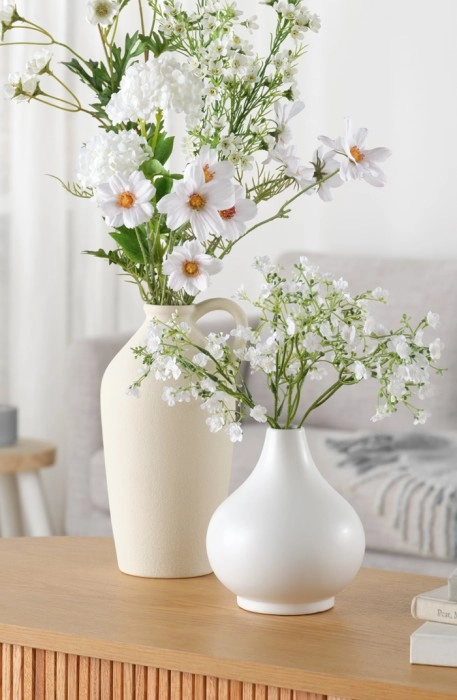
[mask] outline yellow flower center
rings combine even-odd
[[[236,210],[235,206],[234,206],[230,208],[225,210],[219,210],[220,217],[224,219],[224,220],[228,220],[232,218],[236,214]]]
[[[198,210],[205,206],[205,200],[200,194],[196,193],[189,197],[189,206],[193,209]]]
[[[350,152],[352,156],[357,163],[359,163],[363,161],[365,157],[365,154],[361,152],[357,146],[353,146],[350,148]]]
[[[134,205],[136,198],[134,194],[128,191],[124,191],[118,195],[117,202],[120,207],[125,208],[130,208]]]
[[[198,275],[199,273],[199,267],[197,263],[193,261],[186,261],[183,265],[183,273],[190,277],[194,277]]]
[[[210,171],[209,166],[208,164],[205,164],[203,168],[205,183],[207,183],[213,180],[214,176],[214,172]]]
[[[97,16],[103,17],[108,15],[108,8],[106,4],[106,2],[99,2],[96,7],[96,12]]]

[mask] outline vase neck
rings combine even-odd
[[[181,306],[171,305],[155,305],[145,304],[144,309],[146,320],[149,321],[155,318],[165,321],[169,320],[174,313],[177,312],[182,320],[189,320],[195,315],[195,304]]]
[[[304,428],[294,429],[281,429],[267,428],[265,439],[261,455],[259,461],[263,463],[263,468],[271,471],[282,470],[287,470],[292,472],[299,471],[316,471],[313,459],[310,452]]]

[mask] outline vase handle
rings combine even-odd
[[[248,326],[248,319],[246,314],[242,308],[234,301],[224,298],[213,298],[194,304],[195,312],[194,320],[196,321],[209,312],[218,311],[225,311],[231,315],[237,326]],[[233,347],[235,349],[243,347],[245,343],[244,339],[238,338],[234,338]]]

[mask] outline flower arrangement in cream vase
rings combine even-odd
[[[91,117],[98,128],[81,146],[74,179],[61,183],[70,194],[98,207],[106,225],[108,245],[85,252],[117,267],[124,278],[136,285],[147,312],[145,324],[107,368],[102,385],[102,422],[111,516],[119,565],[124,572],[146,576],[187,576],[210,572],[204,541],[209,516],[227,492],[231,461],[230,442],[223,433],[206,433],[203,413],[184,403],[175,410],[172,425],[156,387],[150,384],[136,404],[124,393],[137,363],[129,348],[142,344],[150,318],[168,319],[178,309],[182,319],[194,322],[209,309],[224,308],[243,326],[241,310],[228,300],[193,304],[238,242],[263,225],[286,218],[294,202],[306,193],[330,200],[333,188],[353,179],[381,187],[386,180],[379,164],[390,154],[386,148],[367,149],[367,130],[354,128],[348,119],[343,136],[333,140],[323,136],[312,148],[313,154],[303,156],[293,142],[292,122],[303,110],[297,83],[298,65],[306,49],[305,41],[320,29],[320,18],[300,0],[259,3],[259,11],[273,23],[270,39],[263,56],[256,51],[257,17],[245,17],[234,1],[226,0],[195,0],[188,10],[176,0],[89,0],[83,6],[94,36],[94,55],[101,47],[101,58],[89,58],[22,12],[19,5],[5,1],[0,11],[1,49],[19,43],[38,46],[23,69],[9,75],[5,90],[13,102],[49,107]],[[80,99],[67,76],[81,82],[85,97]],[[185,166],[178,168],[173,164],[178,154],[184,157]]]

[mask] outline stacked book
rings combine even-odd
[[[427,621],[410,635],[410,662],[414,664],[421,664],[457,667],[457,568],[449,577],[447,585],[416,595],[412,601],[411,608],[412,616],[417,619]]]

